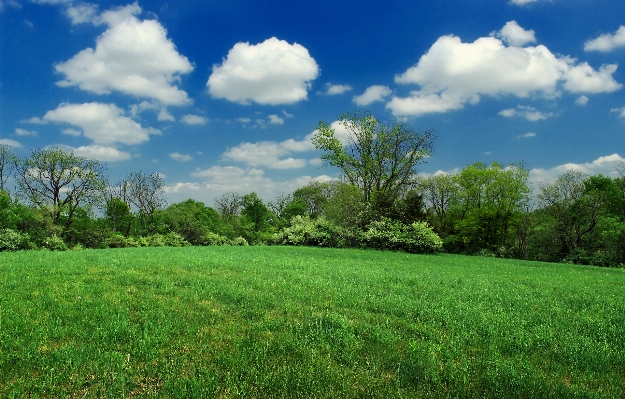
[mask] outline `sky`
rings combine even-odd
[[[18,157],[28,157],[32,150],[58,146],[78,155],[106,162],[111,183],[115,184],[131,172],[159,173],[165,181],[165,197],[170,204],[192,198],[211,206],[223,192],[256,193],[266,201],[315,181],[329,181],[340,177],[339,169],[323,164],[310,139],[321,120],[342,131],[336,120],[345,112],[369,112],[385,124],[400,119],[417,131],[436,131],[434,154],[417,167],[420,174],[455,173],[474,162],[524,163],[532,182],[552,181],[569,169],[617,177],[615,165],[625,161],[625,64],[625,3],[621,0],[386,0],[382,1],[300,0],[156,1],[0,0],[0,144],[10,145]]]

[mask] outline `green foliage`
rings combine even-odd
[[[56,235],[52,235],[42,240],[41,244],[41,248],[46,249],[52,251],[66,251],[69,249],[67,245],[62,238]]]
[[[442,250],[443,242],[439,237],[426,222],[416,222],[409,225],[387,218],[383,218],[378,221],[372,222],[365,231],[360,234],[360,244],[362,248],[398,251],[402,251],[410,253],[434,253]]]
[[[17,231],[10,229],[5,228],[0,230],[0,251],[16,251],[23,250],[34,249],[34,244],[31,243],[29,235],[25,233],[21,233]]]
[[[273,241],[278,244],[287,245],[298,245],[328,247],[344,247],[350,244],[351,238],[349,233],[345,230],[329,222],[325,217],[321,217],[314,219],[308,216],[296,216],[291,219],[291,225],[273,236]]]
[[[162,233],[172,231],[182,235],[184,239],[193,245],[204,245],[204,237],[209,233],[214,233],[218,234],[224,231],[224,224],[222,219],[218,213],[213,209],[204,205],[204,203],[189,199],[189,200],[171,205],[162,211],[157,212],[156,217],[157,223],[161,226],[159,230]]]

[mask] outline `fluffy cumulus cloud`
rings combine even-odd
[[[391,89],[389,87],[381,85],[376,85],[368,87],[363,94],[353,97],[353,102],[360,106],[365,106],[378,101],[382,101],[392,93]]]
[[[544,113],[532,107],[519,105],[516,109],[514,108],[506,109],[499,112],[499,115],[506,117],[523,117],[528,120],[534,122],[546,119],[555,115],[554,113]]]
[[[289,157],[292,152],[307,148],[310,149],[307,144],[302,144],[293,140],[288,140],[283,142],[274,142],[268,141],[253,143],[245,142],[235,147],[230,148],[222,154],[222,158],[226,160],[243,163],[249,166],[256,167],[266,167],[274,169],[294,169],[301,168],[307,165],[308,161],[305,159]]]
[[[598,158],[593,161],[579,164],[573,163],[569,163],[561,165],[548,169],[544,169],[538,168],[530,170],[530,174],[529,179],[531,182],[538,183],[546,181],[551,182],[555,181],[559,176],[570,170],[578,171],[590,175],[601,174],[605,176],[615,177],[619,176],[615,166],[625,163],[625,159],[617,154],[611,154],[613,155],[603,156]]]
[[[204,125],[208,122],[207,118],[201,116],[190,114],[186,114],[188,115],[184,115],[181,119],[181,123],[182,122],[188,125]]]
[[[625,26],[621,26],[614,34],[604,34],[594,39],[587,41],[584,46],[585,51],[593,51],[608,52],[613,50],[619,47],[625,47]]]
[[[533,30],[526,30],[519,26],[516,21],[508,21],[500,31],[494,35],[501,38],[511,46],[521,47],[526,44],[536,42],[535,33]]]
[[[277,124],[279,125],[284,124],[284,119],[275,114],[273,115],[269,115],[268,119],[270,124]]]
[[[104,12],[97,18],[89,17],[94,24],[108,24],[108,29],[97,40],[95,49],[89,48],[83,50],[67,61],[54,66],[58,74],[64,75],[64,79],[56,83],[61,87],[76,86],[83,90],[99,94],[107,94],[113,91],[144,98],[154,99],[169,105],[178,105],[190,103],[187,93],[174,84],[180,80],[181,75],[192,71],[193,67],[187,58],[178,53],[172,41],[168,39],[166,30],[160,23],[154,20],[141,21],[135,16],[141,13],[141,8],[135,4]]]
[[[582,94],[575,102],[575,104],[579,106],[584,106],[588,104],[589,99],[587,96],[583,95]]]
[[[251,45],[247,42],[239,42],[229,51],[227,56],[220,65],[215,65],[207,83],[208,91],[213,97],[226,99],[233,102],[248,104],[252,101],[261,104],[290,104],[306,99],[311,80],[316,79],[319,73],[319,67],[306,48],[297,43],[291,44],[273,37],[255,45]]]
[[[417,116],[429,113],[444,112],[461,108],[467,103],[472,104],[477,103],[481,96],[495,96],[509,95],[524,98],[530,95],[551,98],[558,96],[563,89],[573,93],[598,93],[611,92],[619,89],[623,86],[614,80],[612,75],[617,68],[617,64],[603,65],[597,71],[585,62],[580,63],[570,57],[556,56],[544,45],[522,47],[505,45],[502,39],[493,36],[479,38],[471,43],[464,43],[457,36],[444,36],[439,38],[421,58],[417,64],[395,78],[396,83],[420,85],[420,89],[412,91],[408,97],[393,97],[387,106],[395,116]],[[524,30],[515,23],[511,29],[499,31],[499,35],[517,43],[526,42],[530,36],[518,32],[532,32]]]
[[[618,115],[618,117],[623,118],[625,118],[625,107],[621,107],[623,108],[613,108],[612,107],[611,112],[619,114]]]
[[[149,140],[149,134],[161,134],[159,130],[151,128],[145,128],[130,118],[124,115],[124,111],[113,104],[94,103],[77,104],[65,103],[60,105],[54,110],[48,111],[42,119],[47,122],[66,123],[80,128],[84,136],[101,145],[108,145],[119,143],[131,145],[138,144]],[[76,135],[77,130],[71,129],[72,134]]]

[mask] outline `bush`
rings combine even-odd
[[[52,236],[47,237],[43,240],[41,244],[42,248],[47,249],[51,251],[64,251],[68,250],[67,244],[63,241],[64,240],[56,235],[52,235]]]
[[[346,247],[350,242],[351,235],[344,229],[331,223],[324,216],[313,220],[308,216],[302,216],[298,215],[291,218],[291,226],[273,235],[273,240],[275,244],[290,245],[320,246],[323,247]]]
[[[360,247],[365,248],[399,251],[404,251],[410,253],[433,253],[442,250],[443,242],[439,237],[426,222],[416,222],[409,225],[383,217],[381,220],[370,223],[367,229],[360,234]]]
[[[106,247],[111,248],[118,248],[137,247],[141,245],[131,237],[126,237],[118,233],[113,233],[104,242]]]
[[[0,229],[0,251],[14,251],[32,249],[35,247],[31,242],[28,234],[15,231],[11,229]]]

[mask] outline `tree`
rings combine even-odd
[[[255,192],[243,196],[242,203],[243,208],[241,214],[246,217],[249,221],[253,223],[255,232],[266,231],[270,226],[274,215],[261,200]]]
[[[183,236],[185,240],[194,245],[205,245],[206,241],[205,237],[209,233],[215,233],[219,234],[223,233],[223,222],[219,214],[213,208],[207,207],[204,203],[191,199],[182,202],[173,204],[158,213],[159,224],[164,227],[164,231],[160,232],[165,234],[173,231]]]
[[[78,207],[92,205],[100,206],[104,198],[104,191],[106,187],[105,164],[98,161],[77,156],[71,152],[64,151],[57,147],[32,151],[32,155],[17,164],[17,183],[19,191],[31,203],[47,211],[50,215],[54,224],[59,226],[63,220],[63,228],[65,232],[72,223],[73,217]]]
[[[445,237],[452,226],[451,222],[448,218],[448,212],[454,200],[456,200],[459,188],[455,180],[451,175],[445,174],[430,176],[423,183],[423,190],[425,199],[434,213],[432,223],[440,236]]]
[[[227,222],[231,216],[237,216],[240,214],[241,208],[243,204],[243,199],[241,195],[237,193],[231,192],[226,192],[220,197],[215,200],[216,209],[222,218],[224,222]]]
[[[360,189],[365,203],[370,207],[378,196],[393,199],[415,184],[416,166],[433,153],[433,143],[436,137],[432,130],[427,130],[423,133],[417,132],[404,123],[396,120],[387,126],[369,114],[347,113],[341,116],[338,122],[345,132],[340,134],[330,125],[322,121],[318,125],[312,140],[316,148],[326,152],[321,158],[330,165],[340,167],[349,183]]]
[[[13,174],[17,164],[19,160],[14,154],[10,146],[4,144],[0,144],[0,191],[6,190],[6,185],[8,180]]]

